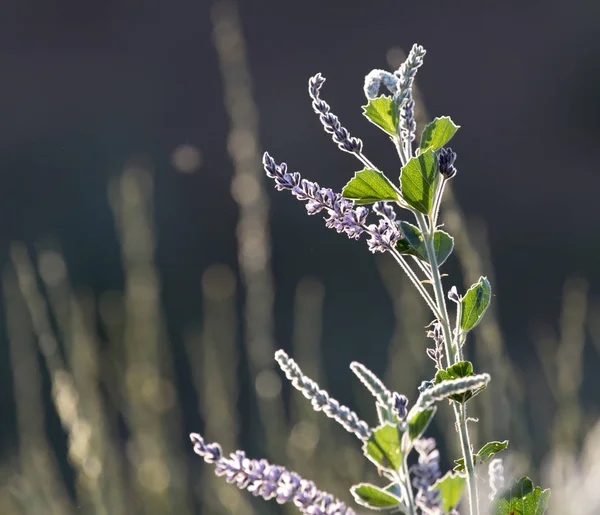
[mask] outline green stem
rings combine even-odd
[[[460,354],[460,350],[453,348],[453,341],[449,318],[443,288],[433,241],[435,228],[435,223],[431,219],[429,226],[424,215],[416,212],[416,219],[423,236],[428,257],[431,268],[431,274],[438,311],[442,315],[439,320],[442,327],[447,362],[448,366],[455,364]],[[460,405],[453,401],[456,424],[458,429],[467,478],[470,511],[470,515],[479,515],[478,491],[466,418],[466,407],[464,403]]]
[[[442,326],[444,337],[445,350],[448,367],[455,363],[454,351],[452,347],[452,338],[448,313],[445,300],[441,278],[437,262],[433,241],[434,227],[432,223],[428,228],[424,214],[416,212],[416,217],[419,228],[423,236],[429,261],[431,268],[431,279],[433,284],[438,314],[440,314],[439,320]]]
[[[466,470],[470,515],[479,514],[479,502],[477,481],[474,468],[474,464],[468,430],[466,412],[466,403],[459,404],[453,401],[453,405],[458,428],[459,428],[460,441]]]
[[[408,515],[416,515],[416,509],[413,490],[412,491],[412,486],[410,482],[410,478],[408,465],[407,461],[408,453],[405,453],[403,460],[403,469],[405,486],[407,491],[409,506],[408,505],[409,511]]]
[[[393,249],[390,252],[394,258],[402,268],[421,295],[436,317],[440,317],[441,315],[436,304],[414,272],[400,253]]]

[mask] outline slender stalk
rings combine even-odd
[[[413,490],[412,491],[412,486],[410,482],[410,478],[408,465],[407,461],[408,453],[405,453],[403,460],[403,466],[402,470],[404,475],[405,481],[405,486],[407,491],[408,499],[408,508],[409,510],[408,515],[416,515],[416,508]]]
[[[393,249],[389,252],[400,265],[403,270],[419,292],[436,317],[441,320],[441,315],[436,304],[414,272],[400,253]]]
[[[444,335],[445,352],[448,367],[455,363],[454,351],[452,347],[452,336],[450,327],[449,316],[447,311],[441,278],[433,245],[433,223],[428,228],[424,214],[416,212],[416,216],[418,225],[423,235],[429,262],[431,266],[431,275],[437,306],[437,312],[441,314],[439,318]]]
[[[444,293],[433,244],[433,234],[436,227],[431,219],[428,231],[425,215],[415,212],[419,227],[422,232],[431,268],[431,274],[438,310],[443,315],[439,319],[442,326],[446,356],[448,367],[457,362],[457,358],[460,357],[459,342],[457,341],[456,354],[453,345],[453,340]],[[470,515],[479,515],[478,491],[466,418],[466,407],[464,403],[459,406],[453,402],[454,410],[467,477],[470,511]]]
[[[468,432],[466,412],[466,403],[459,404],[454,402],[453,405],[459,431],[461,447],[463,455],[467,477],[467,483],[469,502],[469,509],[471,515],[479,514],[479,500],[477,482],[475,474],[471,446]]]

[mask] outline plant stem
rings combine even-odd
[[[405,453],[403,460],[403,472],[405,480],[405,486],[407,491],[409,506],[408,505],[409,511],[408,515],[416,515],[416,509],[413,490],[412,491],[412,486],[410,482],[410,478],[408,465],[407,461],[408,453]]]
[[[430,265],[432,278],[438,311],[442,316],[439,320],[443,329],[446,358],[448,366],[455,364],[460,353],[458,347],[455,352],[449,318],[442,284],[433,242],[435,223],[431,220],[428,228],[426,219],[423,214],[416,212],[416,218],[424,239]],[[466,407],[464,403],[459,406],[456,402],[452,402],[458,429],[467,478],[469,499],[470,515],[479,515],[478,491],[466,418]]]
[[[449,318],[446,306],[442,283],[433,244],[433,237],[434,227],[432,223],[428,228],[424,214],[416,212],[417,223],[423,236],[428,256],[429,263],[431,267],[431,279],[433,284],[437,307],[437,311],[441,316],[438,317],[441,324],[444,335],[445,350],[448,367],[455,363],[454,351],[452,347],[452,338]]]
[[[399,264],[408,277],[417,289],[436,317],[440,318],[441,315],[436,304],[414,272],[400,253],[394,249],[390,249],[390,252],[394,258]]]
[[[460,437],[460,441],[466,470],[470,515],[479,515],[479,502],[477,480],[475,474],[471,446],[468,432],[466,412],[466,403],[459,404],[453,401],[454,410]]]

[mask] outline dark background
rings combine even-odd
[[[363,78],[372,68],[387,68],[385,57],[391,46],[409,50],[414,41],[424,45],[428,53],[416,80],[430,116],[449,115],[462,127],[451,145],[459,153],[454,191],[467,216],[485,220],[495,269],[495,296],[510,355],[525,362],[531,358],[531,328],[538,323],[556,324],[565,279],[573,274],[589,279],[591,296],[600,294],[598,265],[600,224],[598,152],[600,139],[600,4],[589,0],[365,2],[329,0],[294,2],[252,1],[239,2],[260,122],[261,143],[274,157],[319,183],[340,190],[359,165],[351,156],[337,151],[312,111],[306,91],[307,78],[320,71],[328,78],[322,94],[354,136],[362,137],[368,157],[395,176],[398,165],[394,150],[384,135],[361,116]],[[229,194],[233,167],[225,147],[228,128],[217,58],[211,39],[210,2],[183,0],[77,2],[62,0],[43,2],[2,2],[0,17],[0,265],[7,261],[10,241],[21,240],[31,246],[51,234],[62,246],[73,283],[99,292],[121,286],[120,253],[106,193],[108,178],[118,175],[129,158],[143,156],[154,168],[158,260],[170,337],[176,346],[184,330],[201,318],[200,287],[202,269],[217,261],[236,266],[236,205]],[[344,363],[365,357],[365,344],[381,338],[381,363],[369,363],[381,370],[393,315],[367,247],[326,230],[317,217],[307,218],[303,206],[269,186],[278,344],[286,346],[293,289],[301,277],[308,274],[323,280],[327,290],[325,338],[336,339],[332,352]],[[170,163],[173,150],[185,142],[200,148],[203,164],[195,174],[179,174]],[[587,403],[597,403],[598,378],[589,377]],[[0,398],[11,388],[7,368],[1,365]],[[2,424],[0,451],[10,441],[11,423]],[[359,269],[366,279],[359,289],[347,277]],[[11,419],[11,404],[0,402],[3,420]],[[4,336],[0,343],[0,357],[7,354]]]

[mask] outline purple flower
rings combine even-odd
[[[457,157],[456,153],[452,151],[450,147],[440,149],[438,153],[438,166],[440,174],[446,179],[449,179],[455,176],[457,172],[457,170],[453,165]]]
[[[422,45],[414,44],[406,60],[394,74],[399,79],[398,88],[394,96],[394,100],[399,107],[402,107],[410,92],[411,91],[415,76],[419,67],[422,66],[424,57],[426,52]]]
[[[320,90],[326,79],[319,73],[309,79],[309,85],[308,89],[314,111],[318,114],[321,122],[326,132],[331,135],[333,140],[341,150],[351,153],[360,153],[362,150],[362,141],[357,138],[351,137],[349,131],[342,126],[337,117],[332,113],[328,104],[320,98]]]
[[[260,496],[267,500],[274,498],[280,504],[292,502],[305,514],[316,515],[354,515],[354,511],[342,502],[330,495],[317,489],[313,482],[304,479],[294,472],[289,471],[281,466],[271,464],[266,460],[253,460],[246,457],[244,452],[240,450],[230,454],[229,458],[223,457],[220,445],[216,443],[206,444],[202,436],[193,432],[189,437],[194,444],[194,451],[209,463],[216,463],[215,474],[224,477],[227,482],[234,484],[241,489],[246,489],[255,496]]]
[[[393,400],[393,409],[397,416],[401,420],[405,419],[408,413],[407,407],[408,405],[408,398],[404,395],[394,392],[392,400]]]
[[[401,236],[395,222],[395,213],[392,207],[384,202],[379,202],[374,205],[373,209],[381,218],[378,225],[372,224],[367,226],[367,219],[370,209],[360,206],[355,208],[353,201],[344,198],[339,194],[328,188],[321,188],[316,182],[312,182],[302,178],[298,172],[289,173],[285,162],[278,165],[269,154],[265,153],[263,157],[263,164],[267,176],[275,181],[275,187],[279,190],[288,190],[300,200],[307,202],[306,207],[309,216],[324,211],[329,215],[325,218],[326,226],[334,229],[339,233],[345,233],[349,238],[359,239],[362,233],[369,235],[368,246],[371,252],[383,252],[393,249]]]
[[[418,463],[411,468],[413,475],[413,486],[418,489],[415,500],[418,506],[422,508],[425,513],[438,514],[441,503],[440,492],[431,488],[437,479],[441,476],[439,464],[440,455],[433,438],[428,438],[424,439],[415,439],[414,446],[419,455]]]

